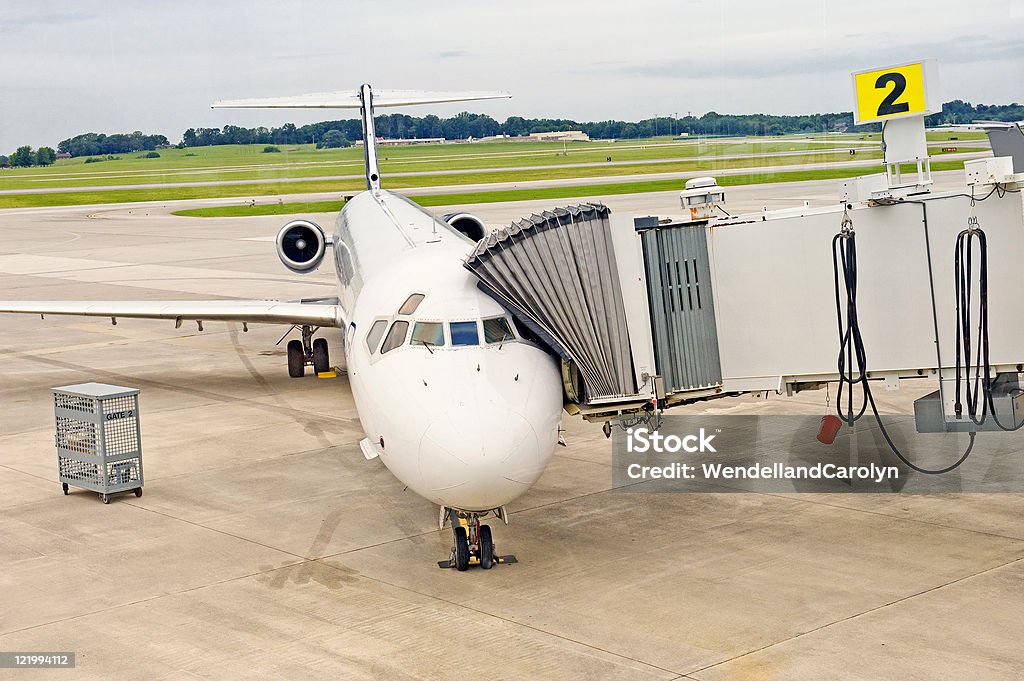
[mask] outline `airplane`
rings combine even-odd
[[[508,523],[507,505],[529,490],[544,471],[558,443],[564,389],[558,359],[528,338],[529,332],[492,298],[480,290],[462,262],[484,233],[482,221],[469,214],[454,214],[441,221],[408,199],[381,187],[373,116],[376,107],[506,98],[505,92],[435,93],[399,90],[374,92],[366,83],[355,91],[215,102],[213,108],[359,108],[362,123],[366,190],[348,200],[338,215],[332,237],[308,220],[293,220],[282,227],[276,237],[277,252],[284,266],[298,275],[316,271],[330,248],[337,280],[338,298],[298,301],[0,301],[0,312],[123,318],[170,319],[179,327],[183,321],[214,321],[280,324],[301,328],[301,337],[287,343],[288,373],[298,379],[310,364],[318,374],[331,368],[327,340],[313,337],[318,328],[344,328],[343,343],[348,377],[364,435],[358,444],[366,459],[378,458],[406,487],[440,507],[439,526],[452,525],[453,547],[446,565],[463,572],[472,564],[487,570],[502,559],[495,551],[491,529],[480,521],[491,515]]]

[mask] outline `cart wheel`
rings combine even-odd
[[[143,489],[140,487],[134,489],[134,493],[136,497],[141,497],[143,494]]]
[[[104,504],[109,504],[110,500],[110,495],[106,494],[101,494],[101,499]]]
[[[69,492],[69,485],[66,483],[62,483],[63,494],[68,496]]]

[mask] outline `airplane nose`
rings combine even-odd
[[[420,443],[419,460],[422,479],[429,489],[445,498],[445,504],[465,510],[487,510],[504,505],[524,492],[542,473],[547,462],[541,451],[537,435],[532,425],[520,414],[490,404],[438,415],[425,432]]]

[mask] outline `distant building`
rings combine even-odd
[[[535,141],[556,142],[563,141],[590,141],[589,135],[582,131],[575,130],[573,131],[558,131],[538,133],[530,133],[529,139]]]
[[[72,154],[65,152],[57,152],[56,155],[56,159],[67,159],[72,158]]]
[[[377,146],[399,146],[425,144],[442,144],[446,142],[445,138],[416,138],[394,139],[377,138]],[[363,146],[363,141],[359,140],[355,142],[355,146]]]

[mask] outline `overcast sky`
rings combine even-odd
[[[351,117],[351,112],[212,111],[208,105],[216,99],[286,95],[354,88],[365,81],[379,88],[508,90],[515,98],[503,102],[409,108],[406,113],[449,115],[468,108],[502,120],[509,115],[636,120],[656,115],[757,112],[790,114],[852,110],[850,71],[931,57],[939,59],[942,101],[958,98],[977,103],[1024,102],[1024,4],[1019,0],[930,1],[820,0],[591,0],[587,2],[519,0],[514,2],[402,0],[300,2],[296,0],[181,0],[130,4],[112,0],[0,0],[0,153],[8,153],[21,144],[56,146],[61,139],[89,131],[162,133],[175,143],[187,127],[256,126]]]

